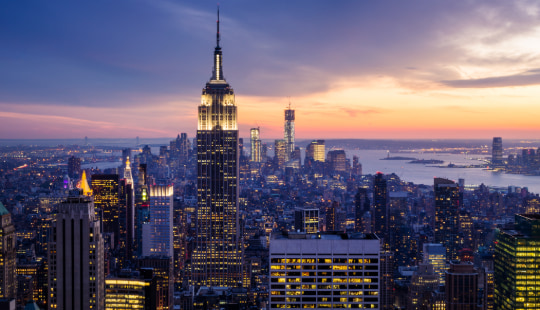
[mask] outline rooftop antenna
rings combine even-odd
[[[219,23],[220,23],[219,16],[219,4],[218,2],[217,9],[217,33],[216,35],[217,47],[219,47],[220,38]]]
[[[290,111],[291,107],[291,98],[292,97],[288,96],[289,103],[288,108]]]

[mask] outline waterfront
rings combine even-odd
[[[510,186],[527,187],[529,191],[536,193],[540,193],[540,176],[531,176],[516,174],[509,174],[502,172],[497,172],[480,168],[441,168],[435,165],[412,164],[405,160],[379,160],[387,156],[387,151],[381,150],[345,150],[348,158],[352,158],[353,155],[358,156],[363,168],[363,174],[373,174],[380,171],[386,174],[393,173],[397,175],[403,180],[419,184],[424,184],[433,185],[433,177],[441,177],[451,179],[456,181],[461,178],[465,179],[465,185],[478,185],[483,184],[493,187],[506,187]],[[426,153],[422,154],[412,153],[399,153],[399,156],[415,157],[419,159],[432,159],[443,160],[445,165],[452,163],[457,165],[476,164],[484,163],[480,160],[485,158],[479,155],[471,155],[440,153]]]

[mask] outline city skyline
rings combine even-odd
[[[262,140],[283,137],[282,117],[290,98],[297,113],[295,128],[297,138],[486,138],[500,135],[504,139],[537,137],[540,129],[536,121],[534,96],[540,92],[540,60],[537,55],[540,4],[526,1],[483,1],[450,3],[443,1],[382,2],[370,3],[347,1],[336,4],[319,1],[306,3],[254,3],[242,1],[221,4],[226,66],[225,78],[234,80],[242,111],[238,117],[240,136],[248,137],[250,128],[260,127]],[[8,3],[0,13],[0,39],[7,45],[0,53],[0,64],[4,69],[0,75],[0,139],[107,137],[172,137],[183,131],[194,137],[197,120],[195,109],[200,103],[198,82],[208,79],[209,70],[202,70],[213,45],[211,21],[215,20],[215,4],[207,1],[194,3],[163,1],[108,2],[99,1],[90,3]]]

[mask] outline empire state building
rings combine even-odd
[[[197,152],[197,188],[198,192],[195,247],[192,254],[192,284],[204,286],[219,286],[236,287],[241,280],[242,270],[242,253],[240,243],[238,206],[238,143],[237,109],[233,90],[223,77],[222,62],[222,53],[220,45],[219,20],[218,10],[216,45],[214,52],[214,65],[212,77],[202,91],[201,103],[198,109]]]

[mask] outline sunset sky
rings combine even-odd
[[[247,137],[251,127],[260,127],[263,140],[283,137],[283,112],[290,100],[296,112],[296,139],[321,138],[482,138],[501,136],[505,138],[540,138],[540,1],[475,0],[315,1],[245,1],[220,1],[221,28],[225,78],[235,90],[239,116],[240,136]],[[128,0],[60,1],[20,0],[1,2],[0,10],[0,139],[49,138],[172,137],[183,131],[193,138],[196,128],[196,114],[202,88],[211,75],[215,42],[216,1]]]

